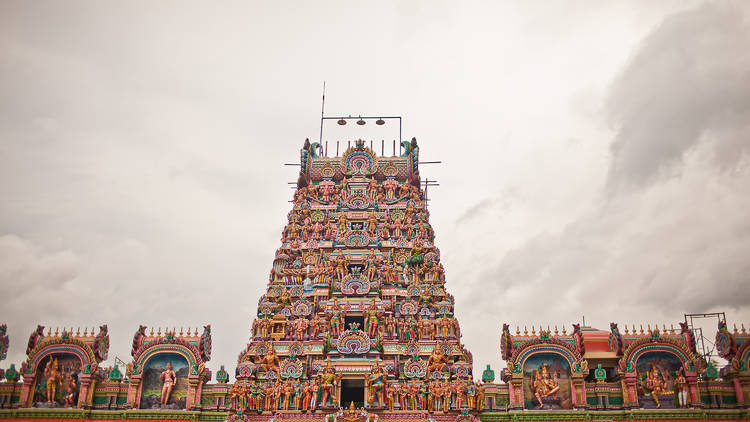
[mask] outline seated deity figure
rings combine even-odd
[[[47,398],[47,402],[51,403],[55,402],[55,397],[57,390],[58,386],[62,380],[62,374],[60,371],[58,362],[57,358],[53,358],[55,359],[50,359],[45,367],[44,374],[47,378],[45,384]]]
[[[545,406],[541,398],[551,396],[556,397],[557,393],[560,389],[557,376],[550,376],[546,362],[542,364],[541,370],[536,370],[531,380],[531,388],[539,404],[539,409],[541,409]]]
[[[369,389],[368,399],[370,407],[374,407],[374,401],[377,396],[378,402],[378,407],[383,407],[384,402],[385,374],[379,363],[379,358],[374,363],[367,381]]]
[[[166,405],[169,399],[169,397],[173,389],[177,382],[176,373],[173,371],[171,362],[168,362],[164,371],[160,375],[160,379],[162,382],[162,387],[160,399],[160,403],[163,405]]]
[[[274,371],[279,375],[279,359],[272,345],[269,345],[268,349],[265,355],[260,362],[262,368],[267,372]]]
[[[435,371],[442,371],[445,367],[448,361],[447,357],[444,354],[439,344],[437,343],[428,359],[428,367],[426,377],[430,377],[428,376]]]
[[[291,303],[291,297],[286,287],[285,287],[280,295],[277,300],[277,303],[282,306],[280,307],[289,306]]]
[[[650,390],[650,395],[654,401],[658,409],[662,406],[658,398],[658,395],[667,394],[667,379],[659,370],[654,363],[652,363],[649,370],[646,375],[646,388]]]

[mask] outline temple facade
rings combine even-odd
[[[400,155],[380,156],[360,140],[336,157],[325,157],[319,144],[305,141],[300,153],[300,170],[293,199],[269,273],[266,290],[252,319],[250,340],[228,371],[222,364],[214,375],[207,365],[211,358],[211,325],[193,329],[155,329],[140,325],[134,332],[129,362],[104,368],[100,364],[108,359],[109,333],[106,325],[85,330],[36,328],[27,341],[26,360],[0,371],[0,419],[177,420],[374,422],[379,420],[448,421],[538,420],[747,420],[750,416],[750,338],[744,326],[730,330],[722,321],[716,340],[717,352],[728,364],[707,361],[697,350],[693,333],[686,324],[621,328],[613,322],[607,331],[579,325],[527,329],[503,324],[497,335],[506,366],[497,376],[489,366],[475,371],[472,355],[461,342],[461,327],[454,314],[454,302],[429,217],[419,171],[419,147],[414,139],[402,143]],[[4,324],[0,328],[0,360],[5,358],[10,343]]]

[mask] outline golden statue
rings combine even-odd
[[[658,408],[662,407],[657,395],[668,394],[667,387],[667,377],[658,370],[658,369],[653,362],[650,368],[646,375],[646,388],[650,390],[650,395]]]
[[[58,359],[56,358],[49,360],[44,370],[44,374],[47,378],[45,384],[46,391],[47,397],[47,402],[52,404],[55,400],[55,397],[57,390],[58,385],[61,384],[62,379],[62,375],[59,369]]]
[[[277,303],[281,305],[282,307],[287,306],[291,304],[291,297],[286,287],[284,287],[284,288],[277,300]]]
[[[535,371],[530,382],[530,386],[539,404],[539,409],[543,409],[544,405],[542,399],[544,397],[553,396],[553,398],[557,398],[557,393],[560,389],[557,373],[553,377],[549,372],[546,361],[542,366],[540,370]]]

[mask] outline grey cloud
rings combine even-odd
[[[617,129],[617,137],[611,148],[613,161],[610,169],[608,182],[611,189],[633,186],[644,186],[662,177],[669,177],[680,173],[680,164],[686,154],[700,142],[709,142],[717,164],[724,167],[734,167],[750,147],[750,58],[747,54],[747,46],[750,42],[750,23],[746,5],[741,2],[708,2],[699,7],[673,15],[665,20],[647,36],[613,85],[605,107],[610,119]]]

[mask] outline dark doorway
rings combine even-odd
[[[346,315],[345,318],[344,327],[345,331],[349,329],[349,324],[351,323],[355,323],[359,324],[359,328],[360,330],[364,330],[364,317],[362,316],[357,316],[351,315],[353,316]]]
[[[341,386],[341,398],[340,405],[345,408],[348,408],[350,402],[354,402],[354,405],[359,408],[364,406],[364,379],[343,379]]]

